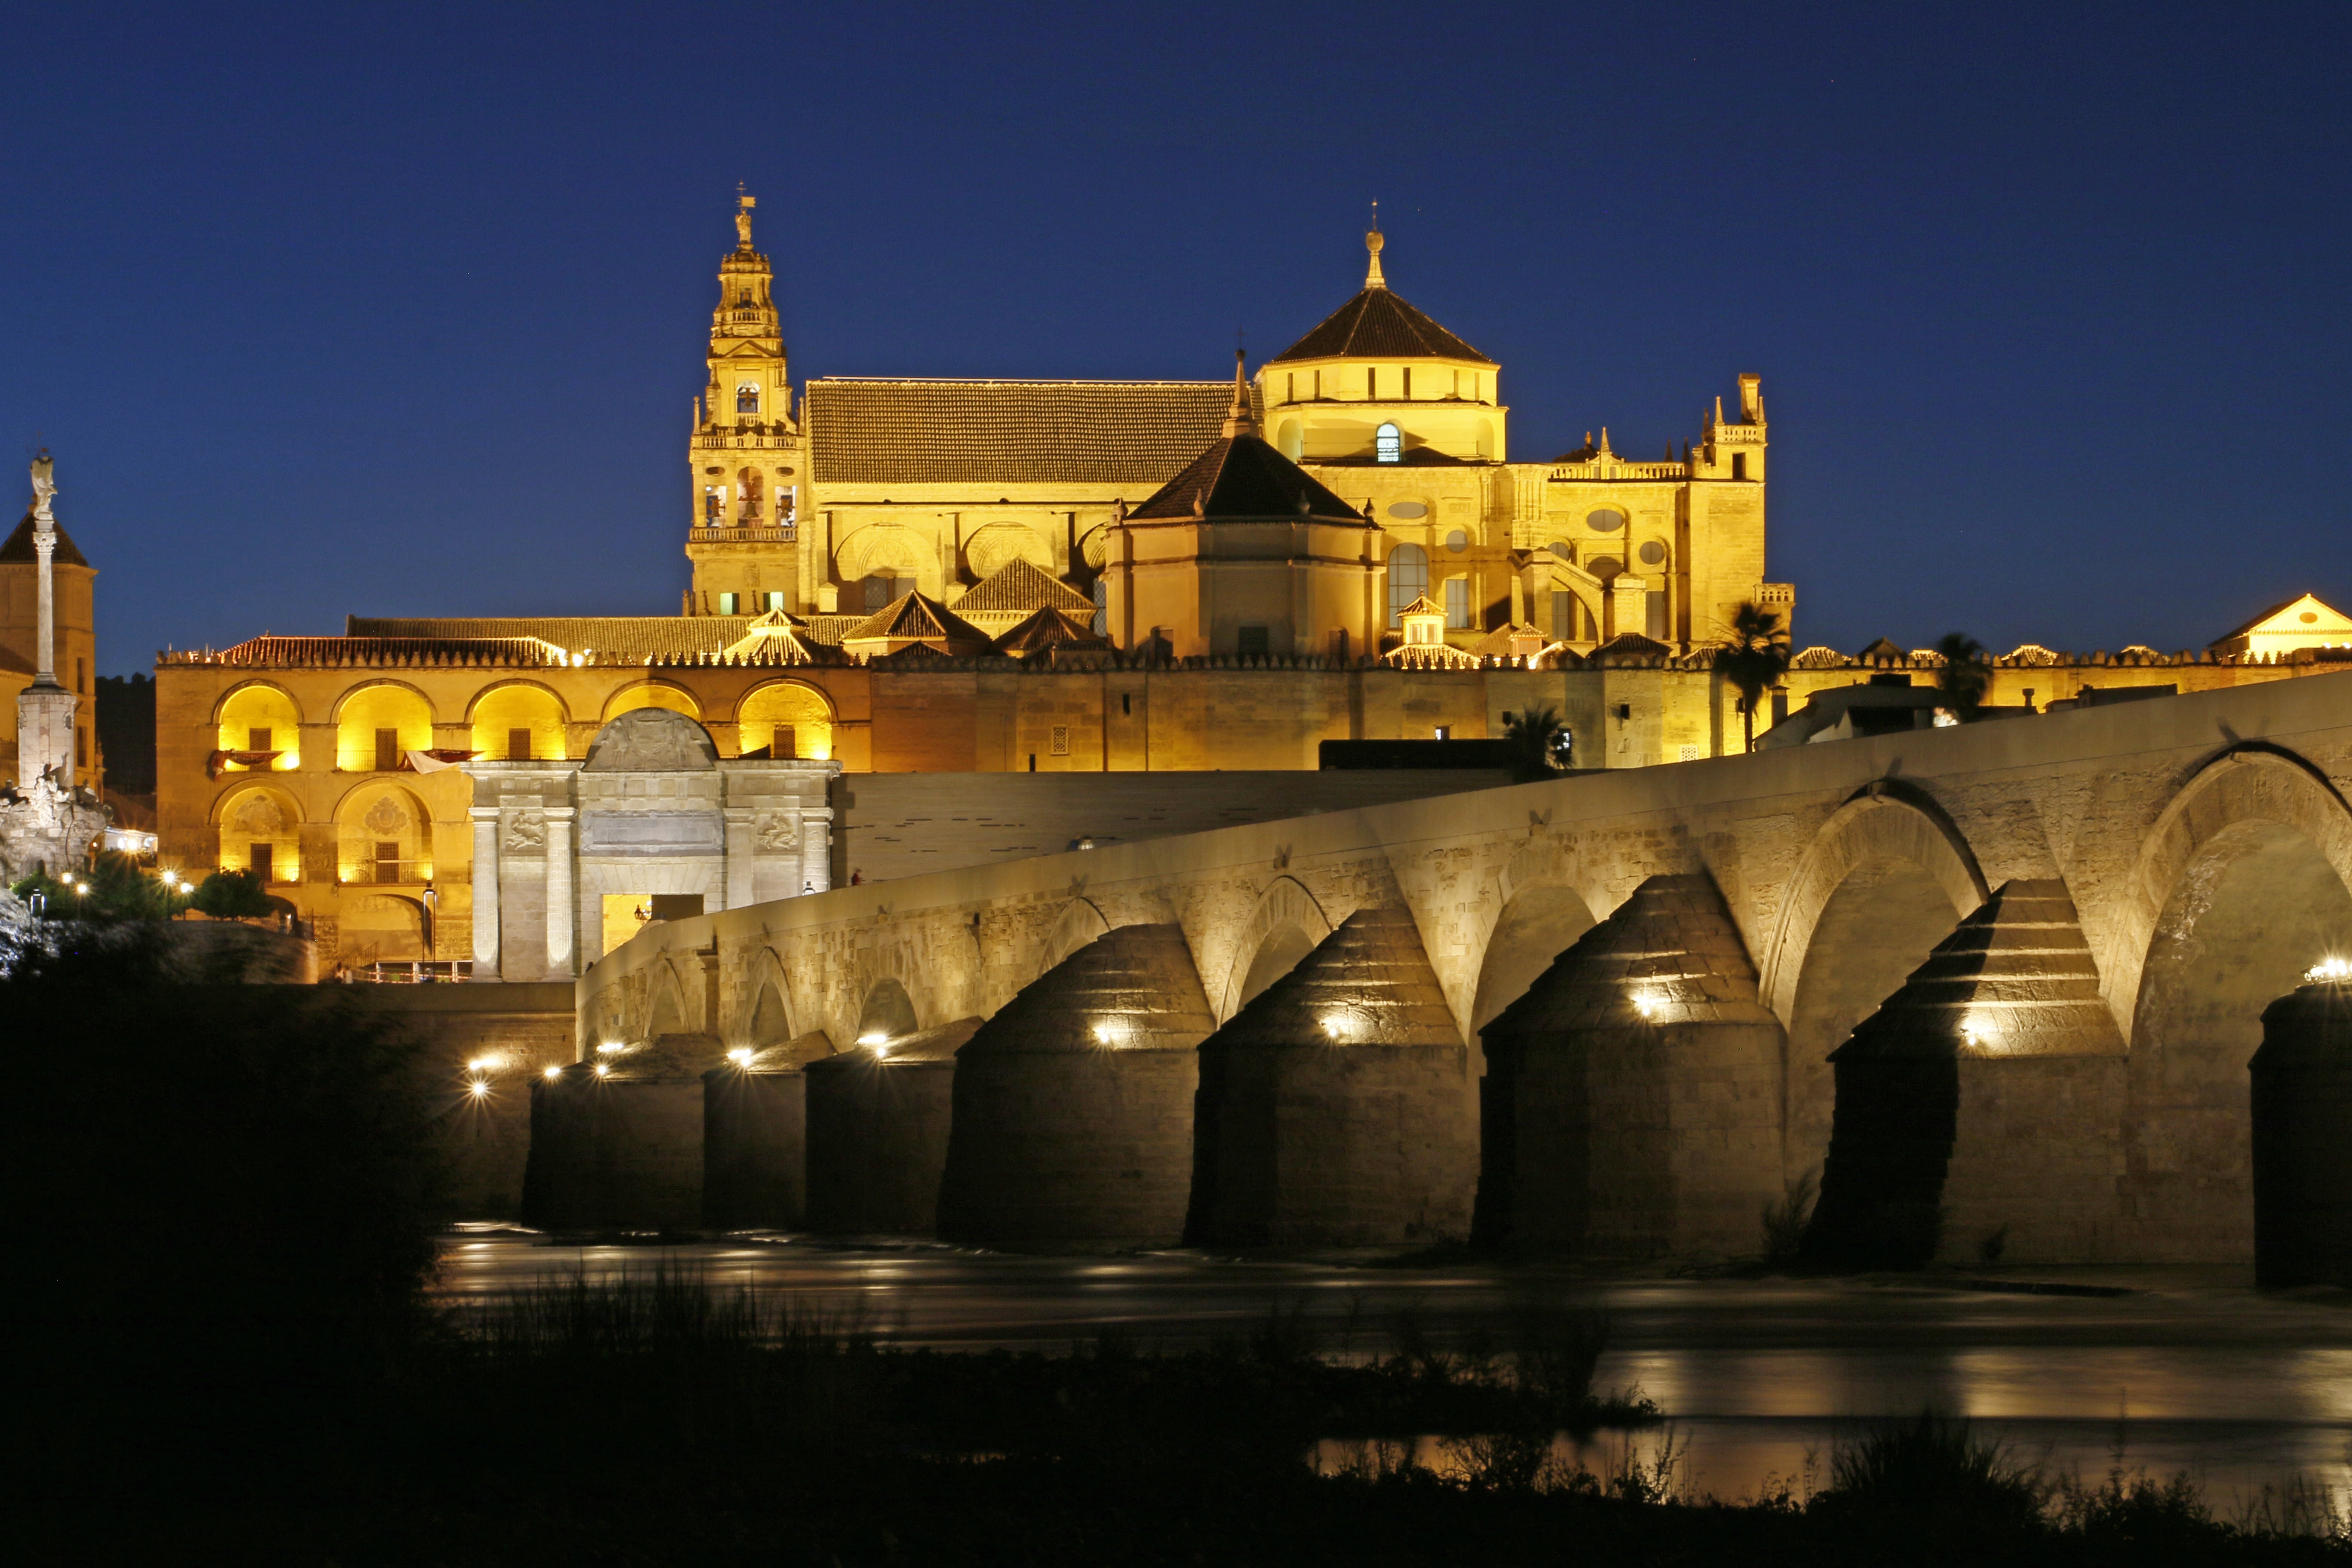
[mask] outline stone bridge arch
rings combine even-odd
[[[1230,1020],[1247,1002],[1293,967],[1331,931],[1334,925],[1319,902],[1296,878],[1278,876],[1262,894],[1237,937],[1229,971],[1217,998],[1219,1022]]]
[[[674,962],[665,961],[656,964],[647,994],[646,1019],[642,1038],[648,1044],[659,1040],[663,1036],[693,1032],[696,1025],[688,989],[681,981]]]
[[[1081,896],[1073,898],[1047,934],[1035,973],[1039,977],[1113,928],[1110,920],[1093,900]]]
[[[1596,923],[1608,900],[1603,890],[1589,885],[1580,857],[1567,844],[1549,835],[1532,838],[1513,854],[1498,876],[1496,912],[1483,939],[1466,1034],[1475,1046],[1477,1032],[1527,989],[1564,952]]]
[[[2321,769],[2282,747],[2240,744],[2201,763],[2156,817],[2119,901],[2103,975],[2129,1045],[2129,1105],[2125,1131],[2126,1246],[2136,1255],[2158,1260],[2237,1259],[2252,1254],[2252,1218],[2249,1059],[2262,1040],[2261,1012],[2323,959],[2352,957],[2352,808]]]
[[[1827,1149],[1834,1107],[1834,1083],[1827,1056],[1927,958],[1929,951],[1990,895],[1972,849],[1949,816],[1924,790],[1880,780],[1851,797],[1824,821],[1807,846],[1785,889],[1759,968],[1760,997],[1784,1026],[1783,1089],[1783,1164],[1790,1181],[1818,1170]]]
[[[733,1043],[758,1052],[789,1042],[801,1035],[795,1024],[798,1015],[790,978],[778,952],[773,946],[763,942],[751,962],[742,994],[742,1010]]]

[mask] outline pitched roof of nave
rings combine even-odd
[[[1366,523],[1362,514],[1263,439],[1245,431],[1218,439],[1129,515],[1130,521],[1177,520],[1194,517],[1259,520],[1312,516],[1320,520]]]
[[[1326,358],[1372,358],[1382,359],[1442,358],[1493,365],[1496,363],[1386,288],[1380,258],[1384,239],[1376,230],[1365,237],[1372,259],[1363,289],[1269,363]]]
[[[1055,606],[1090,617],[1097,607],[1091,598],[1024,559],[1017,557],[971,588],[954,606],[956,614],[1017,614]]]
[[[34,545],[35,520],[29,508],[23,520],[0,545],[0,563],[32,563],[37,562],[37,554]],[[56,527],[58,543],[53,555],[53,563],[83,566],[90,564],[79,551],[63,527]]]
[[[1216,436],[1226,413],[1230,388],[1222,382],[1000,381],[826,377],[812,379],[803,391],[803,421],[810,434],[812,479],[834,483],[1030,483],[1159,484]]]

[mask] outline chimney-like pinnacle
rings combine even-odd
[[[1256,427],[1251,405],[1244,370],[1244,352],[1237,348],[1235,354],[1235,366],[1233,399],[1222,428],[1223,435],[1228,438],[1244,435],[1255,435]]]

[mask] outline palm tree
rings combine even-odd
[[[1955,710],[1974,709],[1982,701],[1993,676],[1986,648],[1975,639],[1955,630],[1939,639],[1935,649],[1945,660],[1937,683]]]
[[[1560,723],[1556,710],[1547,707],[1539,710],[1530,710],[1515,714],[1507,710],[1503,715],[1505,739],[1519,755],[1515,767],[1521,782],[1532,782],[1569,764],[1573,742],[1571,733]]]
[[[1778,614],[1748,601],[1738,605],[1731,622],[1729,639],[1715,650],[1713,668],[1741,693],[1745,749],[1753,751],[1755,712],[1764,692],[1780,680],[1790,663],[1788,631]]]

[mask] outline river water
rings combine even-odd
[[[2257,1293],[2241,1269],[2011,1269],[1986,1279],[1930,1276],[1849,1279],[1675,1278],[1457,1265],[1400,1267],[1346,1260],[1235,1260],[1181,1251],[1102,1258],[1032,1258],[931,1246],[829,1247],[782,1237],[745,1237],[674,1246],[571,1246],[514,1229],[479,1226],[453,1233],[444,1245],[438,1289],[446,1300],[488,1303],[551,1272],[642,1272],[665,1258],[692,1266],[714,1282],[789,1291],[858,1315],[888,1342],[948,1349],[1063,1349],[1113,1330],[1143,1345],[1181,1350],[1248,1331],[1276,1309],[1300,1315],[1333,1351],[1377,1352],[1404,1315],[1441,1343],[1489,1332],[1505,1343],[1513,1311],[1532,1292],[1601,1308],[1611,1324],[1599,1384],[1643,1392],[1666,1414],[1684,1457],[1677,1480],[1695,1494],[1753,1497],[1781,1480],[1824,1483],[1832,1449],[1874,1419],[1911,1415],[1926,1405],[1970,1418],[2025,1458],[2097,1480],[2116,1463],[2159,1477],[2188,1470],[2224,1513],[2297,1478],[2352,1508],[2352,1292]],[[1622,1456],[1654,1457],[1664,1431],[1601,1439],[1579,1455],[1598,1468]]]

